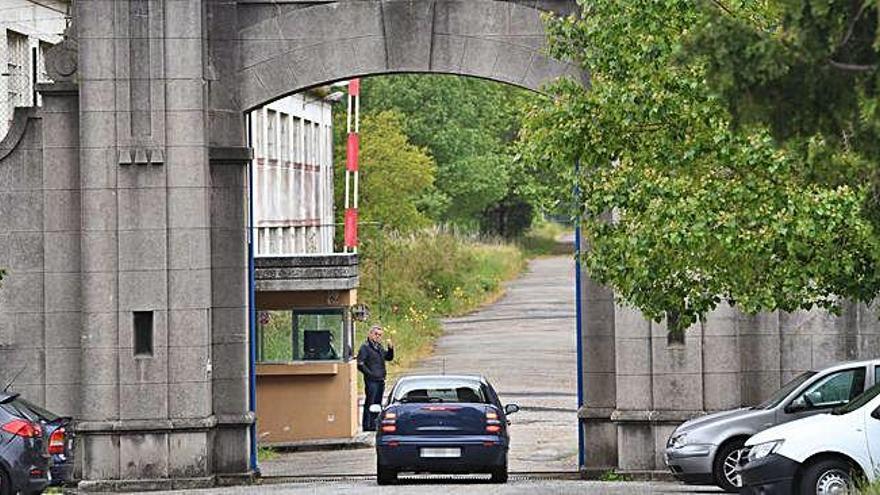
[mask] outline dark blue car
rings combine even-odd
[[[424,473],[489,473],[493,482],[504,483],[508,477],[508,458],[509,441],[507,416],[519,410],[516,404],[502,405],[493,387],[483,377],[464,375],[424,375],[401,377],[391,390],[386,407],[372,406],[371,411],[380,413],[376,439],[377,461],[377,480],[380,485],[394,483],[401,472]]]
[[[18,400],[18,395],[0,391],[0,495],[41,493],[50,483],[50,459],[47,446],[48,436],[42,426],[31,418],[30,412]]]
[[[51,456],[50,479],[50,486],[60,486],[72,481],[74,464],[74,430],[72,418],[59,416],[18,396],[14,401],[23,413],[27,414],[30,419],[42,426],[48,439],[48,452]]]

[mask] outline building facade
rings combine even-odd
[[[46,69],[46,53],[50,47],[60,42],[69,16],[70,0],[47,0],[38,2],[31,0],[4,0],[0,5],[0,136],[5,135],[11,124],[15,107],[39,106],[41,103],[36,84],[50,82]]]
[[[334,226],[333,151],[332,103],[313,93],[301,93],[280,99],[250,113],[250,125],[256,166],[254,170],[254,209],[256,233],[256,256],[277,256],[301,254],[333,254]]]

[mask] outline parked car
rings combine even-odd
[[[27,413],[31,421],[37,422],[44,428],[48,442],[48,451],[52,460],[50,469],[51,477],[50,486],[59,486],[72,480],[74,464],[74,438],[72,418],[68,417],[61,417],[20,397],[13,401],[19,405],[22,411]]]
[[[846,493],[856,493],[856,480],[876,481],[880,467],[880,384],[876,384],[851,402],[828,413],[814,416],[764,430],[750,438],[745,445],[749,449],[748,460],[740,470],[744,485],[743,494],[807,494],[812,495]]]
[[[42,492],[49,484],[51,475],[50,470],[50,457],[48,453],[45,429],[37,422],[33,421],[18,400],[18,395],[0,391],[0,495],[10,495],[20,493],[34,494]]]
[[[676,478],[687,483],[700,484],[715,484],[727,491],[736,492],[742,484],[737,468],[748,452],[745,443],[749,437],[766,428],[829,411],[846,403],[880,380],[880,360],[842,363],[819,371],[810,371],[800,374],[777,391],[769,399],[757,406],[716,413],[693,419],[682,424],[669,437],[665,453],[666,464]]]
[[[377,405],[370,406],[370,411],[381,414],[376,439],[377,463],[377,480],[379,484],[394,483],[401,472],[428,473],[490,473],[492,482],[503,483],[508,480],[508,455],[509,441],[507,416],[520,410],[516,404],[502,405],[494,389],[484,377],[466,375],[424,375],[402,377],[393,386],[384,409]]]

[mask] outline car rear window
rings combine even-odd
[[[422,403],[435,402],[488,403],[486,395],[480,382],[473,380],[438,379],[416,379],[402,382],[394,390],[393,402]]]
[[[14,402],[18,403],[22,406],[27,408],[38,416],[43,420],[49,422],[53,422],[59,419],[59,416],[49,411],[26,400],[27,399],[17,398]]]
[[[16,417],[27,419],[33,421],[38,421],[39,417],[22,403],[20,399],[15,399],[11,401],[1,404],[0,407],[8,413]]]

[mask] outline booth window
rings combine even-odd
[[[346,312],[342,308],[334,309],[286,310],[258,311],[258,362],[273,363],[297,361],[336,361],[349,359],[351,355],[348,329],[351,324]]]

